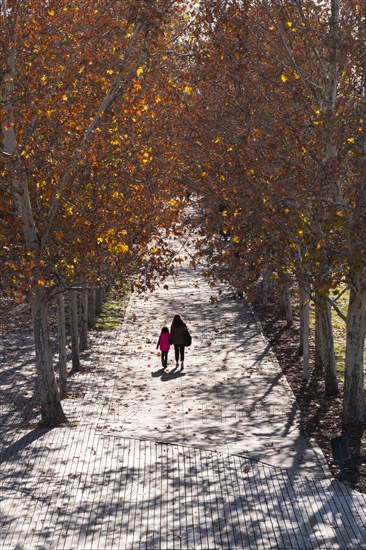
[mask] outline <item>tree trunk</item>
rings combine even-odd
[[[81,293],[80,306],[80,351],[85,351],[88,347],[88,290],[87,286],[82,289]]]
[[[268,304],[268,300],[269,284],[268,274],[266,270],[262,270],[262,303],[265,308]]]
[[[65,315],[65,310],[64,297],[63,293],[59,293],[57,300],[58,322],[58,338],[59,358],[58,362],[59,378],[60,398],[62,399],[66,398],[68,393],[67,376],[67,365],[66,342]]]
[[[315,302],[315,342],[314,365],[314,370],[318,373],[323,373],[323,364],[322,349],[323,345],[322,338],[322,332],[321,309],[319,303],[320,300],[319,297],[316,297]]]
[[[41,418],[43,426],[52,427],[68,421],[63,411],[57,386],[53,365],[48,323],[48,308],[46,292],[43,286],[39,285],[32,291],[31,298],[32,318],[36,355],[36,362],[38,381],[38,388],[40,396]]]
[[[364,352],[366,321],[366,296],[365,269],[362,265],[357,268],[354,268],[350,278],[352,283],[350,286],[350,293],[346,324],[347,333],[346,346],[345,371],[344,398],[344,423],[357,425],[365,421],[364,360]]]
[[[305,290],[302,284],[300,282],[299,284],[299,307],[300,333],[299,352],[299,356],[303,356],[303,351],[304,331],[304,308],[303,306],[305,302]]]
[[[289,287],[286,285],[281,288],[280,304],[282,313],[286,316],[287,326],[292,326],[293,322],[293,316],[291,300],[291,293]]]
[[[95,288],[91,288],[89,289],[88,302],[88,323],[90,327],[94,327],[96,318],[95,315],[95,309],[96,305],[95,300]]]
[[[318,335],[315,340],[315,344],[316,348],[315,353],[317,360],[320,364],[318,365],[324,373],[325,389],[325,395],[335,395],[339,391],[338,386],[334,348],[334,341],[332,323],[332,315],[331,306],[328,300],[323,297],[317,297],[315,302],[316,314],[316,334]],[[316,349],[318,345],[320,349]]]
[[[95,293],[96,293],[95,298],[95,309],[96,315],[100,315],[101,311],[102,313],[103,299],[103,289],[100,285],[98,288],[97,286]]]
[[[302,334],[302,346],[303,368],[303,380],[308,380],[309,376],[309,336],[310,330],[309,326],[310,316],[310,311],[309,298],[308,293],[304,290],[303,297],[304,302],[299,306],[302,307],[302,311],[303,321]]]
[[[72,372],[78,372],[81,370],[80,359],[79,339],[78,318],[77,290],[70,290],[69,295],[70,295],[71,317],[71,321],[70,325],[71,335],[72,361]]]

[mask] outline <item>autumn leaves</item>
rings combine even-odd
[[[267,1],[241,2],[204,1],[113,2],[102,0],[88,4],[63,0],[44,8],[44,2],[4,2],[1,31],[2,82],[1,89],[2,154],[0,167],[2,271],[3,289],[23,296],[31,290],[34,296],[43,294],[37,287],[51,290],[76,285],[82,280],[111,282],[141,272],[141,288],[153,285],[154,276],[167,274],[172,268],[166,237],[173,229],[188,190],[202,203],[202,216],[191,217],[201,235],[198,254],[206,254],[217,273],[243,290],[262,275],[282,288],[297,284],[310,295],[330,296],[342,284],[350,287],[349,335],[347,343],[346,392],[359,395],[356,415],[350,407],[344,418],[357,423],[363,415],[363,351],[366,295],[365,284],[366,201],[365,196],[365,17],[363,3],[332,0],[326,3]]]

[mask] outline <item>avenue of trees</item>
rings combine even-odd
[[[366,319],[366,3],[356,0],[219,0],[161,0],[73,2],[2,0],[0,45],[1,51],[0,243],[1,291],[31,301],[42,418],[48,426],[65,421],[52,363],[47,316],[49,301],[58,299],[60,312],[65,291],[94,288],[139,275],[135,282],[144,289],[173,269],[165,237],[173,230],[188,191],[197,199],[201,214],[191,218],[201,256],[207,256],[215,274],[232,283],[238,290],[250,293],[254,285],[276,289],[290,323],[293,292],[299,295],[303,332],[306,345],[306,314],[310,299],[316,306],[316,359],[324,372],[326,394],[338,392],[332,332],[332,310],[338,310],[336,298],[346,288],[349,292],[345,345],[344,422],[356,424],[365,421],[364,354]]]

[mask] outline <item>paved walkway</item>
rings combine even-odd
[[[242,300],[232,299],[232,292],[223,286],[211,289],[200,272],[184,264],[177,276],[150,296],[135,296],[131,299],[124,322],[118,330],[93,334],[91,348],[84,358],[85,371],[71,379],[71,397],[63,403],[73,425],[48,431],[36,429],[16,429],[23,417],[38,419],[31,398],[33,386],[30,376],[33,361],[30,340],[26,336],[16,348],[3,347],[0,386],[2,398],[1,449],[1,526],[0,547],[5,550],[62,549],[68,550],[133,549],[359,549],[366,548],[366,496],[351,490],[330,477],[321,453],[300,435],[299,412],[291,392],[251,310]],[[176,369],[170,352],[168,373],[162,372],[155,347],[161,326],[170,324],[176,311],[184,316],[192,332],[193,342],[187,353],[184,370]],[[15,382],[19,391],[15,400],[11,393]]]

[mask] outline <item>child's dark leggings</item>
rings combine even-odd
[[[168,351],[163,351],[162,350],[161,355],[162,366],[165,367],[167,366],[168,355]]]
[[[175,353],[175,358],[176,362],[178,362],[180,357],[180,359],[183,363],[184,359],[184,354],[185,346],[183,345],[174,345]]]

